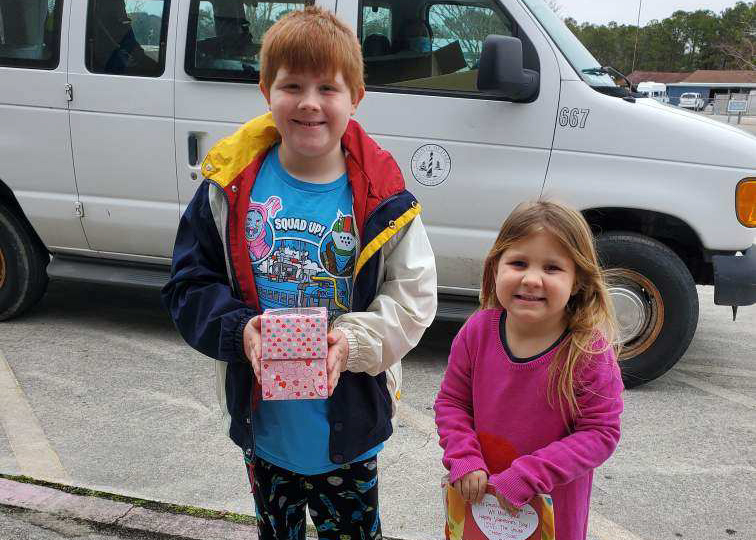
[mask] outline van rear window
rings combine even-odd
[[[59,64],[62,9],[63,0],[0,0],[0,66],[22,67],[42,69],[55,69]]]
[[[188,74],[199,79],[214,79],[259,83],[259,54],[263,33],[281,17],[293,10],[300,10],[307,5],[313,5],[315,0],[303,0],[290,2],[229,0],[191,0],[185,60],[185,69]]]

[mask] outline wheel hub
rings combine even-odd
[[[650,315],[648,306],[639,292],[629,287],[612,287],[608,290],[614,304],[615,312],[618,325],[619,341],[624,344],[636,337],[640,334],[648,320]]]
[[[623,347],[620,356],[620,360],[634,357],[644,352],[655,342],[661,331],[664,321],[664,304],[658,288],[647,278],[638,272],[623,269],[615,271],[609,287],[609,292],[614,306],[618,327],[618,338]]]

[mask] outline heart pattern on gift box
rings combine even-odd
[[[297,360],[280,360],[263,363],[261,373],[263,399],[268,400],[303,399],[321,399],[327,397],[327,382],[325,358],[305,361]]]
[[[288,308],[267,310],[261,317],[262,364],[262,395],[265,400],[301,399],[322,399],[327,397],[326,357],[327,353],[327,308]]]
[[[274,360],[316,358],[325,358],[327,354],[327,343],[326,339],[328,322],[327,308],[323,307],[317,308],[288,308],[267,310],[261,317],[262,333],[261,331],[262,357],[266,360]]]

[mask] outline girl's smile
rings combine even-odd
[[[495,277],[496,295],[503,308],[507,311],[507,320],[516,323],[538,324],[540,329],[550,328],[563,324],[566,304],[575,290],[575,265],[569,253],[551,233],[542,231],[519,240],[503,252],[499,260]]]

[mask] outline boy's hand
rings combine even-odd
[[[473,503],[481,503],[486,490],[488,477],[486,472],[482,470],[478,470],[467,473],[451,485],[460,492],[465,501]]]
[[[516,516],[520,509],[510,503],[501,495],[497,491],[496,496],[497,500],[500,506],[512,516]]]
[[[261,384],[261,372],[260,368],[261,346],[261,322],[258,315],[249,320],[243,331],[243,341],[245,353],[253,369],[256,378],[259,384]]]
[[[332,330],[327,336],[328,352],[326,362],[328,385],[328,395],[331,396],[338,382],[341,372],[345,371],[349,350],[348,342],[344,333],[339,330]]]

